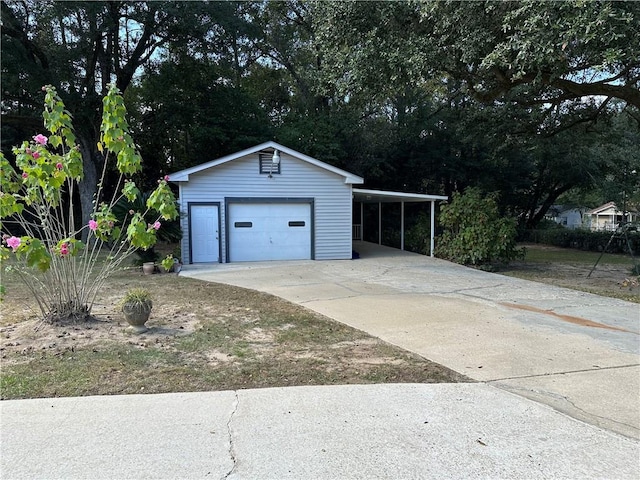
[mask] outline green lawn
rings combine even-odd
[[[601,254],[597,252],[592,252],[573,249],[553,247],[548,247],[537,244],[525,245],[526,251],[525,262],[540,263],[581,263],[594,265]],[[630,269],[634,264],[631,255],[611,254],[605,253],[599,263],[605,264],[624,265],[628,265]],[[640,262],[640,258],[636,258],[636,262]]]

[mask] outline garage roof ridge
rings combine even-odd
[[[344,177],[347,184],[360,184],[364,183],[364,179],[356,175],[296,151],[273,141],[269,141],[232,154],[173,173],[169,175],[171,182],[188,182],[190,174],[196,173],[225,163],[249,155],[260,152],[262,150],[270,148],[276,149],[283,153],[319,167]]]

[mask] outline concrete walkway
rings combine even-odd
[[[301,387],[217,392],[40,399],[0,402],[2,451],[0,470],[1,479],[194,479],[198,478],[255,480],[442,479],[637,479],[639,448],[636,441],[575,420],[548,407],[481,383],[473,384],[368,385]]]
[[[476,383],[324,386],[213,392],[0,401],[0,478],[121,479],[127,478],[304,479],[416,479],[421,478],[552,479],[637,479],[640,466],[639,305],[471,270],[438,260],[364,244],[358,247],[364,258],[355,261],[251,263],[186,268],[184,275],[251,288],[276,294],[420,354],[480,381]]]

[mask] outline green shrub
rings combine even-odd
[[[429,255],[430,253],[430,230],[431,232],[430,217],[425,213],[421,212],[418,217],[416,223],[405,232],[405,248],[406,250],[422,254]]]
[[[479,266],[497,263],[506,263],[522,256],[524,252],[516,247],[516,238],[517,232],[515,219],[499,217],[495,195],[483,195],[478,188],[468,188],[463,194],[455,193],[450,204],[443,206],[440,217],[440,222],[444,229],[444,233],[438,237],[435,255],[461,264]]]
[[[553,230],[564,229],[564,227],[558,223],[552,220],[544,218],[538,223],[537,228],[539,230]]]
[[[521,238],[521,241],[550,245],[565,248],[571,248],[589,251],[601,252],[606,248],[608,253],[629,253],[629,247],[627,243],[627,237],[632,250],[637,254],[640,250],[640,233],[636,231],[631,231],[627,232],[627,236],[616,234],[612,240],[613,232],[603,231],[592,231],[580,229],[574,230],[563,228],[562,229],[544,230],[529,230],[525,231]]]

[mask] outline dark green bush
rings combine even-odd
[[[597,231],[593,231],[578,229],[574,230],[563,228],[562,229],[542,230],[538,229],[525,231],[520,241],[538,243],[566,248],[573,248],[588,251],[594,251],[599,252],[603,251],[612,237],[613,232]],[[616,234],[607,249],[607,253],[628,253],[629,249],[627,245],[627,240],[624,235]],[[629,231],[627,234],[632,250],[636,253],[640,252],[640,233],[636,231]]]
[[[564,227],[558,223],[552,220],[544,218],[538,223],[537,228],[539,230],[552,230],[563,229],[566,227]]]
[[[440,218],[440,223],[445,232],[437,238],[436,255],[460,264],[479,266],[497,263],[505,263],[523,256],[523,250],[516,247],[516,219],[500,217],[495,195],[483,195],[478,188],[468,188],[463,194],[455,193],[451,203],[442,207]]]

